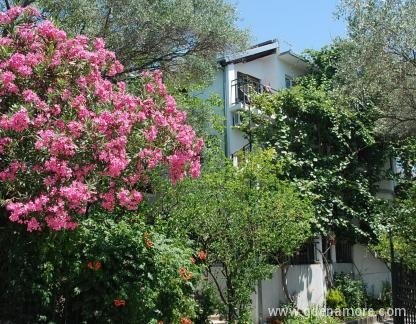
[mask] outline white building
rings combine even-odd
[[[236,153],[242,150],[249,150],[249,141],[241,131],[236,127],[240,121],[239,111],[246,109],[253,109],[250,104],[250,94],[254,91],[267,91],[283,89],[292,86],[294,78],[306,73],[309,65],[300,57],[290,51],[281,52],[277,41],[273,40],[259,44],[244,52],[226,57],[221,62],[222,69],[218,72],[215,81],[205,92],[205,96],[216,94],[223,98],[224,105],[222,113],[225,119],[225,129],[224,144],[226,155],[232,158],[236,158]],[[303,247],[293,261],[288,270],[286,283],[289,294],[295,297],[298,308],[303,310],[315,306],[324,306],[327,289],[326,278],[330,272],[340,272],[353,273],[366,283],[368,292],[376,296],[380,294],[384,282],[390,282],[390,273],[385,264],[372,255],[366,247],[358,244],[353,245],[346,242],[337,242],[336,246],[328,244],[326,239],[317,238]],[[253,296],[253,323],[265,323],[270,314],[269,310],[287,302],[283,287],[281,270],[277,268],[272,278],[259,283]],[[387,189],[391,184],[387,183],[381,185]],[[327,251],[325,255],[321,253]]]

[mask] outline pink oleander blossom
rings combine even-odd
[[[77,209],[83,205],[90,201],[92,195],[87,185],[78,181],[73,181],[70,185],[65,187],[61,187],[59,191],[61,197],[65,198],[70,209]]]
[[[1,81],[5,87],[6,86],[7,86],[13,82],[16,78],[16,76],[10,71],[6,71],[1,74]]]
[[[147,141],[152,142],[156,139],[158,132],[157,128],[155,126],[151,126],[150,128],[144,131],[144,135]]]
[[[36,231],[40,230],[41,229],[41,225],[35,217],[31,217],[27,223],[27,229],[29,232]]]
[[[0,154],[4,153],[8,144],[10,144],[12,141],[12,139],[8,137],[3,137],[5,138],[0,138]]]
[[[23,108],[11,116],[10,121],[10,128],[15,131],[17,132],[21,132],[25,130],[29,127],[30,119],[28,115],[27,110]]]
[[[135,190],[133,190],[129,191],[125,189],[121,189],[117,194],[117,197],[119,201],[120,205],[128,210],[135,210],[138,208],[138,204],[143,200],[143,195],[139,192]]]
[[[14,7],[6,12],[0,13],[0,25],[11,32],[5,37],[0,37],[0,44],[5,50],[0,62],[0,99],[7,103],[7,109],[0,112],[0,195],[5,203],[10,221],[25,225],[28,231],[76,229],[79,219],[88,216],[87,207],[93,205],[106,211],[137,210],[144,197],[140,190],[151,185],[151,173],[161,169],[168,169],[171,181],[175,183],[186,176],[197,177],[200,172],[200,156],[204,142],[197,137],[192,127],[186,124],[186,114],[177,108],[175,99],[168,93],[161,71],[147,71],[141,74],[144,91],[140,97],[128,93],[125,82],[114,82],[114,76],[123,72],[123,66],[116,58],[114,53],[106,49],[103,39],[91,40],[82,35],[72,38],[48,21],[42,19],[36,9],[31,7]]]

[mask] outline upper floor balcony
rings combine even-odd
[[[249,109],[252,104],[252,98],[257,94],[266,92],[267,93],[272,93],[277,91],[269,86],[262,84],[259,79],[246,74],[238,73],[238,78],[231,81],[230,107],[228,108],[232,111],[241,110],[245,110]]]

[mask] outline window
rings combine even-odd
[[[285,86],[286,88],[290,88],[294,86],[294,84],[293,77],[289,76],[290,75],[285,75]]]
[[[315,244],[313,241],[305,244],[292,256],[291,260],[291,264],[296,265],[309,264],[313,264],[317,262],[317,258],[316,253]]]
[[[337,240],[336,245],[336,259],[337,263],[352,263],[352,243],[348,241],[342,240]]]
[[[237,126],[241,125],[242,121],[241,111],[240,113],[240,111],[236,111],[232,113],[232,124],[233,126]]]
[[[244,158],[246,154],[246,153],[250,152],[251,149],[250,144],[246,144],[246,145],[232,154],[231,153],[231,158],[233,162],[233,165],[236,166],[240,165],[241,162]]]
[[[260,79],[257,78],[250,75],[239,72],[237,72],[237,91],[236,96],[237,102],[249,103],[250,101],[250,93],[254,91],[255,92],[261,92],[261,86]]]

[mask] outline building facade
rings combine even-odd
[[[252,296],[253,323],[265,323],[272,314],[273,310],[288,302],[287,294],[293,297],[299,309],[304,310],[313,307],[324,307],[328,278],[337,272],[350,273],[363,280],[369,293],[376,297],[380,295],[384,282],[390,282],[390,272],[386,265],[375,257],[365,246],[342,241],[330,242],[327,238],[316,237],[302,247],[294,257],[284,275],[278,266],[271,279],[259,282]],[[220,61],[222,69],[218,71],[215,80],[210,87],[205,90],[202,96],[207,97],[213,94],[219,95],[223,100],[224,106],[219,111],[225,118],[224,147],[226,155],[236,162],[240,152],[251,150],[249,138],[237,127],[241,122],[241,111],[255,109],[249,102],[253,92],[271,92],[291,87],[295,79],[308,72],[308,63],[298,56],[290,51],[280,51],[278,42],[274,40],[259,44],[243,52],[228,56]],[[388,196],[391,190],[391,183],[387,182],[381,184],[383,194]],[[220,270],[218,273],[217,281],[221,282]]]

